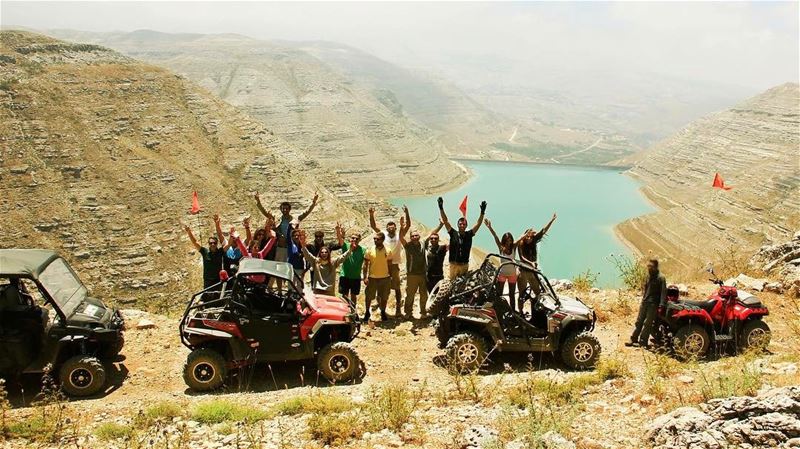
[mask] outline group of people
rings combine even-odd
[[[469,229],[466,217],[459,218],[455,228],[451,225],[444,208],[444,200],[438,197],[440,224],[423,239],[418,229],[412,229],[412,221],[408,208],[404,206],[398,225],[394,220],[387,221],[384,228],[376,221],[374,208],[369,208],[369,225],[373,232],[373,246],[361,246],[362,235],[356,231],[346,237],[344,228],[337,222],[335,228],[336,242],[326,242],[323,230],[314,232],[313,241],[309,242],[301,223],[317,207],[318,195],[314,196],[309,208],[297,217],[291,215],[292,207],[289,202],[281,202],[279,218],[265,209],[257,192],[254,197],[258,208],[265,218],[264,226],[252,231],[249,217],[243,221],[244,241],[232,225],[225,239],[219,215],[213,215],[216,234],[209,237],[206,246],[200,245],[189,226],[184,229],[202,258],[204,288],[212,288],[219,283],[221,269],[234,276],[240,259],[247,257],[286,262],[294,267],[301,290],[305,285],[306,273],[310,275],[310,288],[316,293],[331,295],[338,293],[356,303],[364,284],[365,321],[370,319],[372,302],[376,300],[381,320],[388,320],[387,308],[392,291],[395,299],[394,317],[412,318],[414,300],[418,295],[421,318],[427,318],[426,305],[429,293],[444,277],[444,263],[447,256],[449,264],[448,279],[468,272],[473,239],[483,223],[490,230],[502,255],[538,265],[537,245],[556,219],[556,215],[540,230],[529,229],[517,240],[508,231],[500,238],[485,215],[487,202],[480,202],[480,215],[476,223]],[[532,273],[519,272],[509,264],[498,277],[499,288],[508,290],[512,307],[516,309],[515,294],[517,282],[521,291],[529,285],[539,291],[538,281]],[[404,302],[400,271],[404,253],[405,259],[406,285]],[[444,226],[450,243],[442,242],[439,233]],[[270,280],[271,287],[275,281],[278,289],[283,288],[280,281]]]

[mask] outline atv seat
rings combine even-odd
[[[686,300],[682,301],[687,305],[693,306],[701,309],[706,311],[710,313],[717,301],[712,299],[712,300]]]
[[[759,308],[763,307],[761,301],[756,297],[746,292],[740,291],[738,294],[737,302],[741,305],[745,307],[752,308]]]

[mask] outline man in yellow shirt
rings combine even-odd
[[[363,273],[363,277],[366,288],[365,293],[365,299],[366,311],[364,317],[364,322],[369,321],[371,303],[377,294],[382,321],[387,321],[386,308],[391,287],[389,265],[392,251],[384,246],[385,235],[382,233],[375,233],[373,237],[374,242],[374,246],[367,251],[364,258]]]

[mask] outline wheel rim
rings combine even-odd
[[[213,365],[209,363],[205,362],[201,362],[194,366],[193,375],[195,379],[199,382],[204,383],[208,383],[215,377],[216,371]]]
[[[74,387],[81,389],[87,388],[92,383],[93,377],[91,371],[85,368],[76,368],[70,372],[69,376],[70,382]]]
[[[348,371],[351,365],[351,361],[350,358],[343,354],[338,354],[330,358],[328,365],[331,371],[336,374],[342,374]]]
[[[576,360],[580,362],[585,362],[591,359],[592,355],[593,357],[594,350],[591,344],[587,342],[579,342],[575,347],[573,353]]]
[[[705,340],[701,334],[695,332],[687,336],[684,343],[684,348],[687,353],[691,355],[697,355],[701,353],[704,346],[704,342]]]
[[[466,343],[459,346],[457,352],[457,358],[460,363],[467,364],[471,364],[476,362],[478,358],[478,349],[476,345],[472,343]]]
[[[749,347],[756,347],[765,346],[767,336],[767,332],[763,329],[759,328],[754,328],[748,335],[747,339],[747,343]]]

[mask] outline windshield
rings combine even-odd
[[[63,259],[59,258],[49,264],[39,277],[39,281],[48,293],[62,310],[68,318],[83,300],[87,293],[86,289],[68,265]]]

